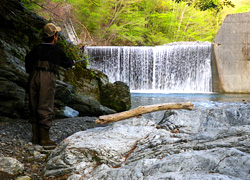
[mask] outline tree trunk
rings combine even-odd
[[[193,104],[190,102],[186,102],[188,103],[172,103],[158,104],[146,106],[140,106],[136,108],[131,110],[118,113],[109,115],[100,116],[95,122],[98,124],[104,124],[121,120],[137,116],[143,114],[152,112],[156,111],[172,109],[185,109],[192,110],[193,108]]]

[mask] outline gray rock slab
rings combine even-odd
[[[135,146],[138,140],[146,137],[150,133],[155,130],[155,124],[150,121],[145,119],[141,117],[142,118],[135,118],[128,120],[122,121],[115,123],[110,126],[91,129],[84,131],[76,133],[63,141],[56,149],[51,155],[47,164],[45,172],[45,176],[61,176],[75,172],[80,173],[84,173],[88,174],[94,170],[98,166],[102,164],[106,164],[110,167],[119,167],[125,160],[126,162],[126,157]]]

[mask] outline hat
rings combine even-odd
[[[61,31],[61,28],[56,26],[52,23],[49,23],[45,25],[43,29],[43,33],[47,35],[48,37],[52,37],[56,32]]]

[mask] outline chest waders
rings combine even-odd
[[[32,128],[33,134],[32,142],[38,144],[45,146],[52,146],[56,144],[49,138],[49,130],[51,126],[54,112],[54,102],[56,87],[56,74],[51,70],[46,67],[36,67],[31,74],[29,80],[30,87],[29,88],[29,93],[30,103],[29,103],[31,114],[30,123],[32,124]]]

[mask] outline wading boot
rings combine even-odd
[[[42,127],[39,127],[40,135],[40,142],[39,144],[44,147],[44,149],[50,150],[55,148],[56,147],[56,143],[50,139],[49,134],[49,129],[46,129]]]
[[[31,142],[33,143],[31,144],[39,144],[40,139],[39,132],[39,125],[37,124],[32,124],[32,134],[33,134]]]

